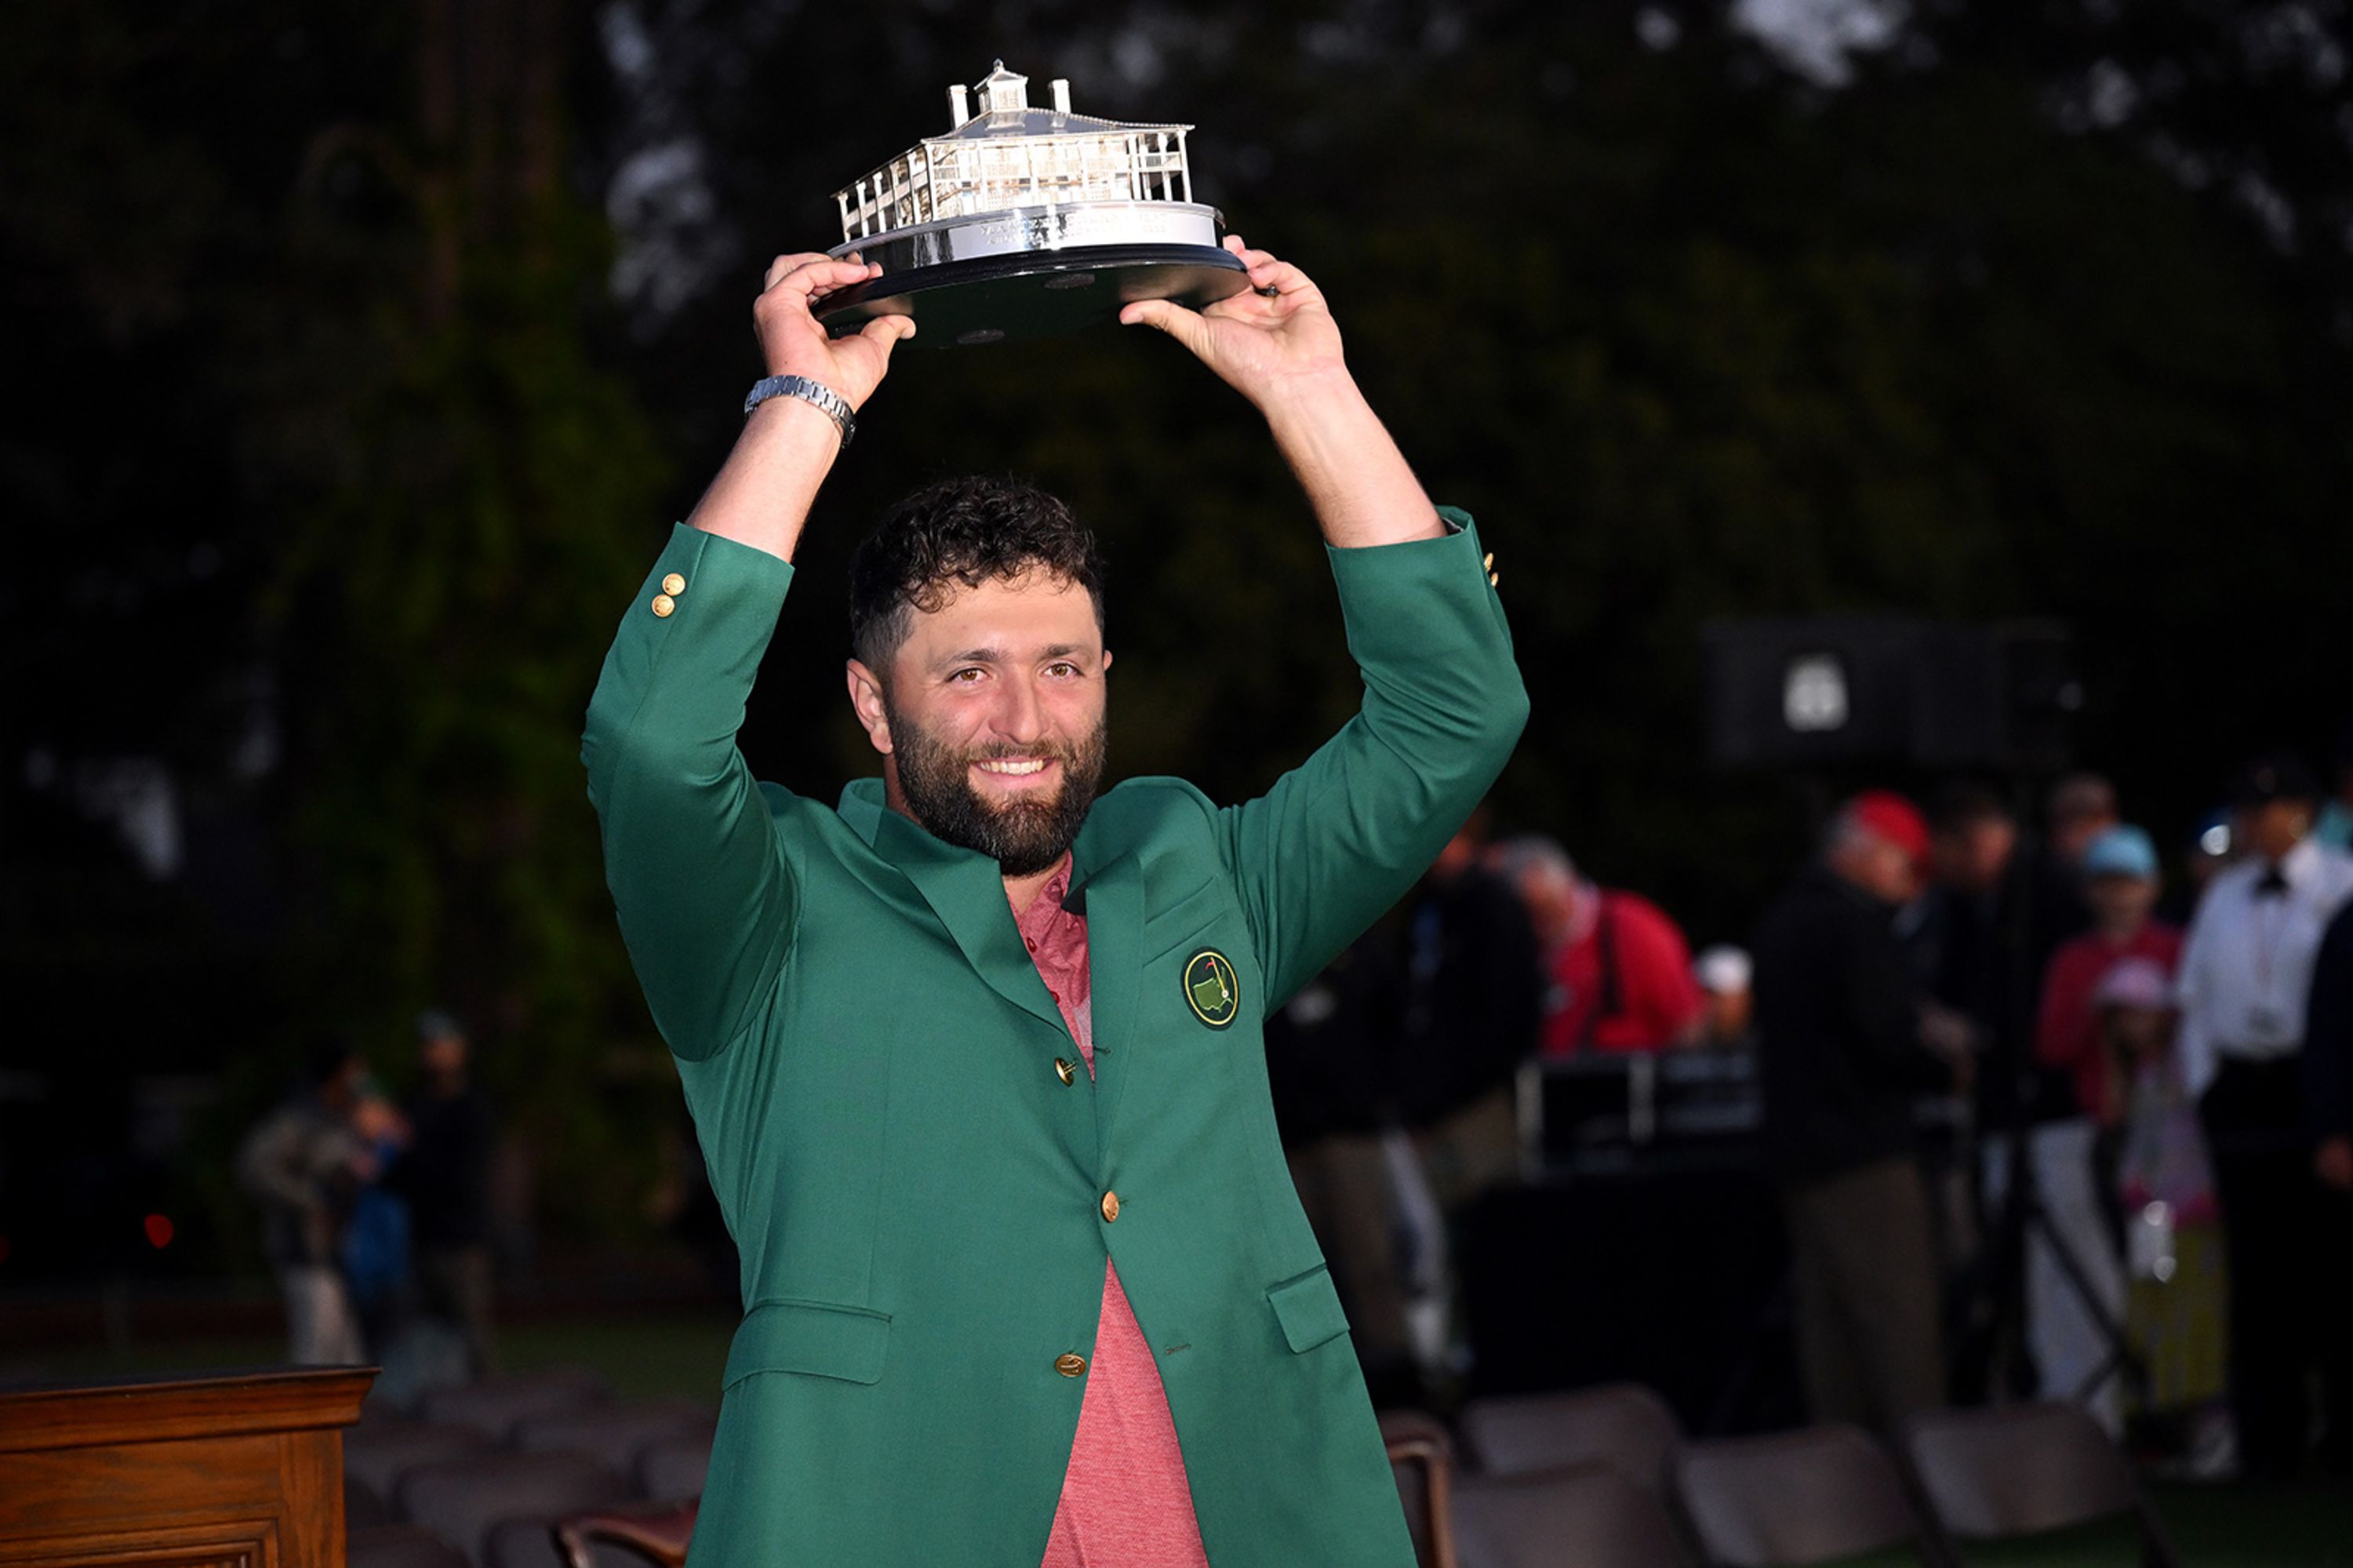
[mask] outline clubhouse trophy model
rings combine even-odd
[[[880,276],[822,300],[819,319],[838,336],[881,314],[911,314],[923,329],[913,345],[974,344],[1043,335],[1114,318],[1124,302],[1166,297],[1198,308],[1249,287],[1243,264],[1219,246],[1219,213],[1193,200],[1184,125],[1127,123],[1073,113],[1066,80],[1051,82],[1051,109],[1030,107],[1026,79],[999,62],[975,88],[949,88],[952,125],[836,193],[844,238],[831,256],[857,254],[883,269]]]

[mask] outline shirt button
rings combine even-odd
[[[1055,1360],[1055,1370],[1065,1377],[1077,1378],[1086,1372],[1088,1363],[1083,1357],[1074,1353],[1065,1353]]]
[[[1038,949],[1038,943],[1033,939],[1025,938],[1027,948],[1029,951],[1034,954]]]
[[[662,589],[664,593],[673,596],[682,594],[686,588],[686,580],[682,575],[673,572],[665,576],[662,581]]]
[[[1061,1001],[1059,991],[1050,987],[1049,991],[1050,998],[1059,1006]]]
[[[675,609],[675,602],[670,595],[664,593],[653,597],[649,608],[654,615],[659,618],[668,618]]]
[[[1121,1208],[1120,1201],[1115,1192],[1106,1192],[1103,1196],[1099,1206],[1103,1220],[1107,1223],[1115,1222],[1119,1215]]]
[[[1054,1070],[1060,1082],[1066,1086],[1073,1085],[1075,1077],[1075,1069],[1072,1064],[1065,1058],[1057,1057],[1054,1062]]]

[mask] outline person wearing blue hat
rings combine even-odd
[[[2104,1128],[2116,1127],[2122,1115],[2121,1085],[2114,1064],[2103,1060],[2098,1045],[2094,997],[2101,979],[2119,961],[2137,957],[2158,962],[2170,977],[2178,967],[2183,941],[2181,930],[2153,916],[2162,880],[2151,836],[2137,826],[2119,824],[2103,832],[2085,847],[2081,865],[2084,895],[2094,914],[2093,928],[2060,946],[2045,971],[2036,1035],[2037,1054],[2044,1065],[2072,1074],[2081,1111]]]
[[[2169,983],[2184,942],[2179,929],[2153,917],[2162,877],[2150,835],[2137,827],[2115,823],[2086,842],[2077,864],[2093,927],[2060,945],[2046,967],[2037,1019],[2035,1051],[2042,1065],[2069,1075],[2077,1113],[2038,1128],[2037,1146],[2050,1213],[2100,1294],[2112,1320],[2121,1319],[2124,1302],[2120,1213],[2115,1179],[2128,1096],[2127,1067],[2104,1044],[2097,998],[2102,982],[2119,964],[2137,960],[2157,965]],[[2034,1288],[2043,1269],[2030,1256],[2030,1314],[2046,1391],[2069,1393],[2107,1360],[2107,1341],[2077,1297],[2054,1277]],[[2094,1411],[2114,1425],[2121,1419],[2121,1388],[2112,1377],[2093,1393]]]

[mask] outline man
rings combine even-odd
[[[1943,1378],[1930,1209],[1919,1163],[1912,1102],[1948,1085],[1966,1068],[1966,1055],[1938,1056],[1923,1042],[1922,1004],[1892,926],[1897,910],[1915,898],[1928,845],[1926,825],[1908,800],[1875,790],[1852,799],[1835,816],[1821,857],[1767,910],[1752,946],[1765,1154],[1778,1182],[1791,1249],[1800,1360],[1813,1419],[1857,1421],[1891,1434],[1906,1417],[1943,1404]]]
[[[496,1119],[488,1098],[470,1079],[470,1041],[454,1016],[436,1009],[420,1015],[417,1026],[422,1082],[406,1107],[409,1146],[392,1169],[390,1181],[410,1205],[419,1310],[426,1318],[462,1336],[467,1377],[480,1378],[493,1369],[491,1318],[494,1280],[490,1236],[490,1173],[496,1140]]]
[[[1541,997],[1536,948],[1527,915],[1509,886],[1482,864],[1483,822],[1476,817],[1450,841],[1431,866],[1407,918],[1398,1068],[1404,1120],[1416,1137],[1436,1200],[1451,1219],[1459,1216],[1479,1194],[1518,1175],[1521,1150],[1514,1091],[1518,1069],[1535,1050]]]
[[[2257,1476],[2290,1473],[2302,1462],[2309,1429],[2305,1380],[2313,1362],[2342,1360],[2324,1347],[2343,1335],[2343,1321],[2325,1317],[2319,1266],[2343,1245],[2333,1193],[2315,1171],[2302,1081],[2306,1015],[2322,937],[2331,918],[2353,898],[2353,860],[2310,837],[2320,789],[2300,759],[2284,754],[2257,760],[2242,775],[2235,791],[2233,836],[2245,858],[2215,875],[2192,918],[2179,977],[2179,1051],[2185,1089],[2198,1098],[2211,1149],[2227,1244],[2232,1394],[2242,1468]],[[2340,1419],[2348,1389],[2330,1389]]]
[[[1718,944],[1703,950],[1694,962],[1693,976],[1705,1001],[1700,1044],[1714,1050],[1746,1049],[1753,1044],[1753,959],[1746,949],[1728,944]]]
[[[250,1131],[239,1149],[236,1166],[241,1185],[264,1206],[266,1249],[281,1290],[288,1316],[289,1360],[298,1365],[355,1364],[366,1359],[360,1320],[342,1270],[340,1253],[353,1204],[361,1187],[377,1175],[376,1160],[353,1120],[364,1096],[365,1065],[358,1051],[342,1038],[323,1038],[309,1047],[301,1086]]]
[[[1559,843],[1542,835],[1523,835],[1500,847],[1496,865],[1514,884],[1531,916],[1548,983],[1541,1034],[1545,1054],[1563,1057],[1589,1052],[1650,1052],[1699,1043],[1707,1006],[1694,974],[1688,941],[1673,920],[1649,900],[1630,892],[1602,887],[1582,875]]]
[[[2045,801],[2046,853],[2058,868],[2079,877],[2091,845],[2122,821],[2114,784],[2101,775],[2085,772],[2065,775],[2051,788]]]
[[[585,753],[623,935],[681,1076],[742,1262],[744,1301],[691,1559],[694,1563],[1411,1564],[1413,1553],[1339,1302],[1285,1171],[1261,1052],[1261,1021],[1411,885],[1499,772],[1525,719],[1525,698],[1475,532],[1436,511],[1349,377],[1324,298],[1299,269],[1229,239],[1254,288],[1198,314],[1163,301],[1127,304],[1121,319],[1173,335],[1261,411],[1321,523],[1366,694],[1358,717],[1261,799],[1222,811],[1176,779],[1134,779],[1102,796],[1108,668],[1093,540],[1050,495],[1010,482],[950,482],[902,502],[853,560],[849,697],[883,767],[828,807],[754,782],[733,741],[812,500],[910,321],[887,317],[836,342],[816,322],[812,302],[875,274],[854,260],[779,257],[754,312],[768,371],[738,445],[628,610],[590,706]]]
[[[2341,1330],[2353,1317],[2353,899],[2332,918],[2316,954],[2308,1006],[2304,1085],[2306,1137],[2324,1220],[2313,1248],[2316,1320],[2337,1330],[2324,1330],[2321,1350],[2328,1425],[2321,1445],[2324,1458],[2339,1476],[2353,1472],[2353,1342]]]

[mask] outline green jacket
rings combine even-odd
[[[944,843],[882,803],[879,779],[852,782],[833,808],[753,780],[735,738],[793,570],[768,554],[681,526],[624,619],[590,705],[584,754],[622,930],[657,1024],[675,1054],[715,1192],[740,1250],[744,1301],[692,1556],[694,1568],[955,1564],[1034,1568],[1044,1553],[1084,1389],[1057,1361],[1092,1355],[1108,1252],[1160,1366],[1209,1561],[1217,1568],[1410,1568],[1413,1554],[1340,1303],[1290,1181],[1269,1098],[1261,1021],[1407,890],[1499,772],[1525,723],[1526,701],[1474,530],[1441,539],[1329,552],[1366,695],[1361,714],[1261,800],[1222,810],[1178,779],[1134,779],[1099,799],[1075,842],[1072,899],[1088,918],[1097,1078],[1056,1070],[1077,1051],[1019,937],[994,861]]]

